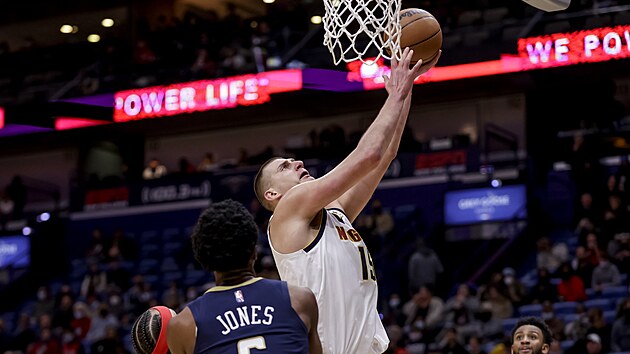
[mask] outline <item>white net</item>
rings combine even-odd
[[[323,0],[326,12],[323,21],[325,32],[323,45],[327,46],[333,57],[336,66],[342,61],[348,62],[356,60],[360,60],[365,62],[366,56],[384,57],[391,60],[391,52],[399,58],[400,50],[400,35],[401,31],[400,20],[401,0]]]

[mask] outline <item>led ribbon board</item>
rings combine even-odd
[[[180,114],[261,104],[268,102],[272,94],[281,92],[296,91],[302,89],[302,74],[300,70],[283,70],[212,80],[206,80],[118,92],[114,97],[115,106],[114,117],[114,122],[122,122],[152,118],[156,118]]]

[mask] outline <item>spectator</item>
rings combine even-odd
[[[550,345],[549,351],[548,354],[563,354],[564,352],[559,341],[558,340],[554,340]]]
[[[179,170],[178,169],[179,174],[184,175],[190,174],[195,172],[196,169],[195,169],[194,165],[191,164],[186,157],[181,157],[179,160],[178,164]]]
[[[474,315],[478,321],[472,324],[475,325],[473,334],[483,338],[494,339],[501,339],[503,336],[503,330],[502,321],[494,316],[492,305],[490,302],[483,302],[480,306],[479,311]]]
[[[560,283],[557,285],[558,293],[560,300],[565,301],[583,301],[587,299],[584,287],[584,283],[582,281],[578,276],[574,274],[572,269],[569,263],[563,263],[559,270],[559,275],[561,279]]]
[[[127,269],[121,267],[120,261],[116,260],[112,260],[109,264],[106,277],[108,282],[108,288],[112,288],[122,292],[126,291],[129,287],[129,282],[131,275]]]
[[[526,295],[526,291],[525,287],[520,280],[516,278],[514,268],[507,268],[503,269],[503,282],[507,292],[508,297],[515,307],[524,304],[525,299]]]
[[[113,237],[107,249],[107,256],[109,260],[116,260],[127,261],[135,259],[137,255],[136,243],[125,235],[124,231],[118,229],[114,232]]]
[[[471,326],[474,320],[474,314],[479,310],[479,303],[478,299],[470,294],[470,287],[466,284],[459,284],[456,295],[447,300],[444,310],[445,314],[445,320],[447,324],[455,326],[458,330],[458,332],[464,335],[469,332],[466,330]]]
[[[487,287],[487,291],[485,297],[482,301],[490,304],[493,312],[493,317],[499,319],[506,319],[511,317],[513,313],[513,306],[509,299],[499,292],[499,289],[495,285],[491,285]]]
[[[577,246],[575,252],[575,258],[571,262],[572,268],[576,274],[581,278],[584,284],[592,284],[592,276],[595,266],[592,262],[591,253],[587,251],[584,246]]]
[[[77,340],[80,341],[86,337],[89,332],[91,325],[92,320],[90,315],[86,304],[82,302],[76,302],[73,307],[73,319],[71,322],[72,333],[75,334]]]
[[[611,261],[614,262],[622,273],[630,273],[630,233],[626,232],[615,234],[614,239],[609,242],[607,249],[608,253],[611,257]]]
[[[552,246],[551,241],[547,237],[543,237],[537,241],[537,246],[538,250],[537,257],[537,268],[546,268],[550,273],[554,273],[558,268],[562,262],[568,260],[568,250],[565,244],[561,243]]]
[[[154,158],[149,161],[147,166],[143,172],[143,179],[148,180],[162,178],[167,174],[167,170],[165,166],[161,164],[159,160]]]
[[[573,321],[566,324],[564,332],[567,340],[571,340],[575,341],[585,337],[589,328],[591,327],[590,319],[583,304],[578,304],[576,310],[577,318]]]
[[[443,322],[444,318],[443,316],[444,304],[443,300],[438,297],[433,296],[432,291],[426,286],[422,286],[418,292],[414,294],[412,299],[403,306],[403,312],[407,317],[405,324],[408,325],[413,325],[419,329],[426,328],[434,328]]]
[[[551,278],[547,269],[545,268],[539,268],[537,276],[538,280],[536,284],[532,289],[529,295],[530,302],[534,303],[538,303],[546,301],[555,302],[558,300],[557,295],[557,287],[550,283]]]
[[[112,327],[116,328],[118,326],[118,322],[117,318],[110,313],[108,308],[106,304],[102,304],[97,314],[93,317],[90,329],[86,336],[85,340],[87,344],[95,344],[106,337],[108,328]],[[94,349],[94,346],[91,347]]]
[[[467,350],[464,347],[460,342],[457,334],[457,330],[454,328],[448,328],[446,334],[444,342],[441,348],[442,354],[468,354]]]
[[[10,344],[10,350],[25,353],[29,344],[34,342],[37,338],[36,334],[31,326],[30,322],[31,318],[27,313],[20,313],[17,323],[17,325],[12,335],[12,340]]]
[[[592,308],[588,310],[589,323],[592,325],[588,328],[587,333],[593,333],[598,335],[601,340],[602,351],[607,353],[610,352],[610,342],[612,331],[612,326],[606,323],[603,313],[602,309],[598,308]]]
[[[74,319],[73,314],[73,298],[69,295],[64,295],[61,299],[60,305],[54,313],[52,320],[52,324],[53,328],[70,329],[72,320]]]
[[[184,297],[182,292],[179,288],[177,282],[173,280],[169,283],[169,288],[164,291],[162,298],[162,303],[166,306],[172,309],[177,311],[184,302]]]
[[[106,289],[107,284],[107,280],[106,273],[100,269],[99,264],[93,263],[89,265],[88,271],[85,275],[82,282],[80,290],[80,294],[83,298],[87,298],[88,294],[99,294],[103,293]]]
[[[618,317],[614,323],[612,327],[611,348],[613,352],[630,352],[630,298],[626,298],[622,303],[620,307],[620,313]]]
[[[52,335],[51,329],[47,328],[41,329],[39,340],[29,345],[26,354],[62,354],[61,347],[59,343]]]
[[[80,341],[77,337],[73,332],[69,330],[65,330],[62,335],[61,339],[62,345],[62,354],[84,354],[85,352],[84,348]]]
[[[118,335],[117,330],[117,324],[115,325],[108,325],[105,330],[105,335],[100,339],[92,344],[90,354],[113,354],[119,353],[123,354],[125,353],[123,345]]]
[[[197,167],[197,171],[202,172],[210,172],[214,171],[218,168],[218,164],[217,164],[213,153],[206,153],[203,158],[201,162],[199,163]]]
[[[575,213],[575,218],[577,219],[576,226],[580,220],[586,218],[590,220],[595,220],[597,216],[595,209],[593,205],[593,198],[591,193],[583,193],[580,197],[580,204]]]
[[[552,333],[553,338],[560,341],[564,340],[565,336],[564,330],[565,326],[564,321],[555,315],[553,308],[552,303],[548,301],[543,303],[543,307],[541,316],[550,329]]]
[[[426,286],[432,287],[436,285],[438,275],[442,273],[444,269],[440,260],[435,252],[431,249],[425,246],[423,238],[417,238],[416,251],[413,253],[409,261],[408,272],[409,270],[409,287],[412,293],[423,287]]]
[[[603,253],[600,256],[600,260],[598,264],[593,271],[592,280],[592,287],[595,291],[600,292],[605,288],[615,286],[621,285],[621,275],[618,269],[614,264],[610,262],[607,254]]]
[[[481,344],[481,338],[477,336],[470,336],[468,340],[467,348],[466,348],[469,354],[488,354],[482,349]]]
[[[393,217],[389,211],[383,210],[383,208],[380,200],[374,199],[371,205],[371,214],[363,218],[364,223],[363,227],[370,231],[374,235],[378,237],[383,241],[394,229],[394,221]]]
[[[602,344],[601,339],[599,335],[595,333],[592,333],[587,335],[586,340],[586,353],[589,354],[601,354],[602,352]]]
[[[75,297],[75,294],[68,282],[62,284],[59,290],[55,296],[55,306],[56,308],[60,307],[61,302],[62,300],[65,296],[69,296],[72,301]]]
[[[410,354],[404,347],[404,333],[401,327],[395,324],[389,326],[386,328],[388,336],[390,340],[389,346],[385,353],[386,354]]]
[[[102,229],[93,229],[89,248],[86,254],[87,260],[93,262],[99,262],[105,259],[105,242],[103,236]]]
[[[33,310],[33,315],[36,319],[43,314],[49,314],[53,312],[55,303],[51,296],[49,286],[39,286],[37,293],[37,300],[34,305]]]

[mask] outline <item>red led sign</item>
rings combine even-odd
[[[536,68],[557,66],[593,62],[599,62],[630,57],[630,25],[594,29],[568,33],[559,33],[537,37],[518,39],[518,51],[520,56],[527,59],[528,64]]]
[[[176,115],[179,114],[260,104],[268,102],[271,94],[282,92],[295,91],[302,89],[302,77],[301,70],[283,70],[212,80],[207,80],[134,90],[123,91],[115,94],[115,104],[114,121],[119,122]]]

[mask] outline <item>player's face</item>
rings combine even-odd
[[[514,334],[512,348],[512,354],[548,354],[549,349],[549,345],[544,343],[544,339],[542,331],[538,327],[531,325],[525,325],[518,328]]]
[[[291,159],[277,159],[269,164],[267,168],[270,178],[271,183],[270,184],[272,188],[283,194],[295,185],[314,179],[304,167],[303,161]]]

